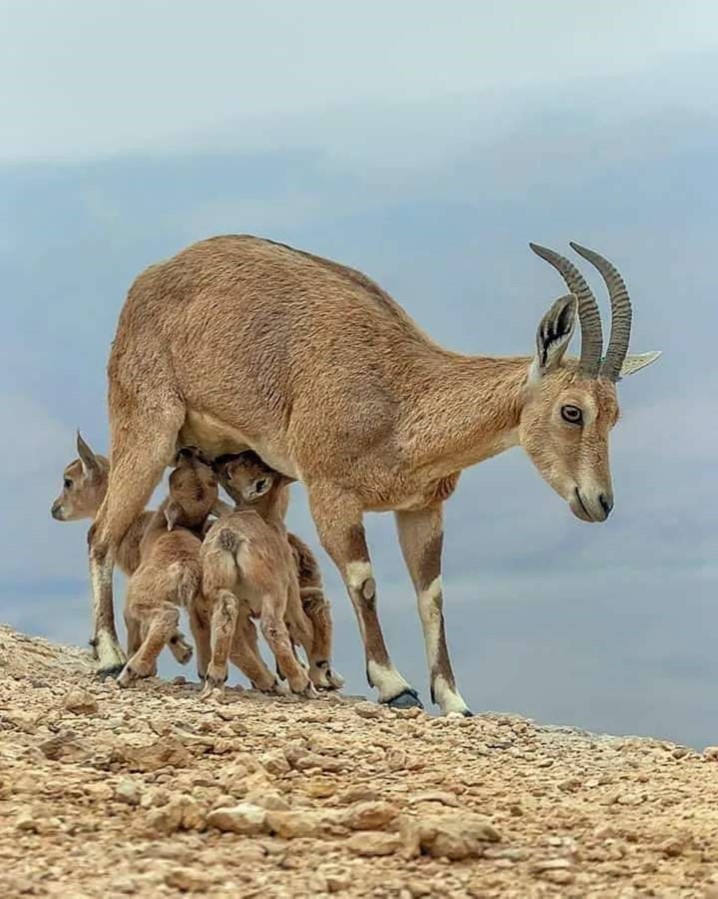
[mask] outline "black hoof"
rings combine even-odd
[[[402,709],[415,708],[423,709],[424,707],[416,691],[410,688],[405,690],[392,699],[382,702],[390,708]]]
[[[120,675],[124,668],[124,664],[120,664],[104,668],[97,669],[96,673],[96,677],[100,679],[104,679],[108,677],[116,678]]]
[[[469,709],[465,709],[462,713],[463,717],[470,718],[470,717],[474,717],[474,713],[470,710]]]

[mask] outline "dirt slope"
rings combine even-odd
[[[433,718],[418,712],[394,712],[357,699],[328,697],[313,701],[268,698],[231,689],[224,705],[199,703],[196,685],[150,681],[123,693],[113,682],[94,682],[87,653],[0,629],[0,892],[5,898],[26,895],[75,897],[176,896],[185,891],[208,896],[261,897],[342,895],[384,897],[683,896],[718,897],[718,752],[699,753],[659,741],[611,738],[538,725],[517,717],[486,715],[470,719]]]

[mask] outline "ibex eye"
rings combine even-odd
[[[69,479],[65,479],[64,482],[64,488],[68,490],[72,488],[73,484],[73,482]]]
[[[561,415],[564,420],[565,421],[572,424],[581,424],[583,420],[583,414],[580,408],[572,405],[564,405],[561,409]]]

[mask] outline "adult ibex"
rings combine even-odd
[[[441,584],[442,504],[455,490],[461,471],[519,443],[544,477],[583,521],[604,521],[613,505],[607,438],[618,416],[615,381],[655,360],[657,353],[626,358],[632,313],[625,285],[613,266],[594,252],[572,245],[599,269],[608,287],[613,313],[610,343],[603,361],[599,309],[590,288],[572,263],[551,251],[532,247],[560,271],[572,294],[555,301],[538,326],[535,356],[501,358],[460,355],[437,346],[387,293],[358,271],[286,246],[250,236],[221,236],[194,244],[167,261],[149,267],[133,283],[122,311],[108,366],[111,461],[109,489],[89,537],[96,647],[101,671],[118,669],[124,660],[115,635],[111,584],[115,549],[150,496],[178,445],[193,444],[214,455],[250,448],[275,469],[304,483],[321,543],[340,570],[356,612],[365,649],[368,680],[378,691],[380,701],[395,706],[421,705],[416,692],[392,664],[378,619],[376,590],[363,527],[364,511],[394,511],[404,558],[416,590],[431,675],[431,695],[444,712],[470,713],[455,684],[444,633]],[[583,336],[579,361],[564,358],[578,315]]]

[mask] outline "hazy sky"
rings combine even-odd
[[[197,239],[228,231],[268,236],[357,266],[379,280],[437,341],[464,352],[528,354],[540,316],[563,288],[560,278],[526,248],[531,239],[564,251],[572,239],[602,251],[621,267],[635,300],[633,351],[663,349],[661,362],[619,385],[624,415],[611,446],[617,506],[607,525],[578,523],[518,449],[467,472],[447,509],[445,576],[447,628],[460,688],[475,710],[500,709],[615,732],[650,733],[701,744],[718,742],[718,613],[715,538],[718,521],[714,259],[718,212],[718,125],[714,103],[718,63],[718,10],[708,2],[563,2],[229,3],[55,2],[0,2],[0,261],[3,326],[0,332],[0,403],[7,426],[1,452],[6,491],[0,513],[0,617],[21,629],[81,643],[89,636],[84,526],[51,522],[49,512],[78,425],[98,451],[107,448],[104,366],[124,293],[140,270]],[[368,517],[384,629],[395,661],[428,701],[423,645],[413,599],[388,515]],[[367,693],[360,642],[347,597],[330,563],[322,556],[336,623],[336,662],[354,692]],[[317,546],[301,487],[296,487],[290,524]]]

